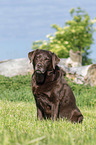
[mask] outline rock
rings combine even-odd
[[[87,66],[76,67],[72,67],[70,68],[62,64],[66,63],[65,62],[65,59],[63,63],[63,59],[59,64],[60,68],[61,66],[62,68],[66,73],[66,75],[70,80],[74,80],[72,81],[78,84],[83,84],[84,82],[85,85],[88,84],[92,86],[96,86],[96,64],[87,65]]]
[[[92,86],[96,86],[96,64],[92,64],[88,69],[86,76],[84,78],[86,82],[86,84],[90,84]]]
[[[0,63],[0,75],[3,75],[8,77],[12,77],[18,75],[25,75],[29,73],[27,72],[31,72],[31,74],[33,69],[32,66],[27,58],[19,58],[21,59],[17,59],[2,61]]]
[[[70,57],[66,60],[66,66],[69,67],[77,67],[80,66],[78,67],[82,66],[82,56],[80,51],[77,51],[75,54],[72,49],[71,51],[70,49],[69,54]]]
[[[74,80],[72,81],[78,83],[76,84],[81,84],[85,83],[86,84],[90,84],[92,86],[96,86],[96,64],[88,65],[89,66],[74,67],[68,68],[70,67],[65,66],[66,62],[67,59],[60,59],[60,61],[59,65],[61,68],[64,76],[66,75],[69,79]],[[25,75],[29,73],[31,74],[33,73],[33,69],[32,65],[29,60],[30,59],[24,58],[20,58],[22,59],[17,59],[11,60],[1,61],[0,64],[0,75],[3,75],[8,77],[12,77],[18,75]]]

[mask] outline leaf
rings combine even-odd
[[[74,12],[75,10],[73,7],[70,11],[71,16]]]
[[[92,45],[94,40],[93,37],[93,32],[95,32],[96,31],[94,27],[93,28],[93,23],[95,23],[96,22],[96,18],[92,20],[90,18],[87,12],[79,7],[77,9],[73,8],[70,10],[70,14],[71,14],[73,19],[66,22],[64,27],[60,27],[60,26],[56,24],[50,25],[57,31],[53,34],[49,34],[46,36],[48,40],[46,41],[41,41],[33,42],[33,44],[32,48],[35,49],[37,48],[42,49],[50,50],[50,51],[54,52],[61,58],[69,57],[69,53],[70,49],[73,49],[74,53],[75,52],[79,50],[81,51],[82,49],[82,54],[84,54],[83,64],[89,64],[90,62],[88,57],[90,53],[89,51],[91,46],[91,43]]]

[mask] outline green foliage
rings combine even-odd
[[[52,29],[53,27],[56,31],[53,35],[49,34],[48,36],[47,34],[48,41],[42,41],[42,40],[34,42],[33,43],[32,49],[38,49],[36,48],[42,49],[46,49],[50,51],[55,52],[60,58],[64,58],[69,57],[69,50],[72,49],[73,49],[74,52],[79,51],[77,50],[81,51],[82,56],[83,60],[82,58],[83,65],[92,63],[91,62],[91,59],[88,58],[88,56],[90,53],[89,49],[90,51],[91,44],[93,44],[93,33],[95,30],[93,26],[93,25],[96,21],[96,19],[92,20],[90,18],[87,12],[81,9],[82,8],[78,8],[76,9],[72,8],[70,11],[70,13],[73,19],[66,22],[64,27],[61,27],[55,24],[52,25]]]
[[[14,101],[25,101],[29,102],[34,100],[32,96],[31,87],[31,75],[27,75],[23,76],[21,75],[9,78],[10,77],[5,77],[1,75],[0,76],[0,98],[1,100]],[[84,107],[82,106],[87,106],[91,107],[92,105],[92,99],[93,101],[94,99],[96,104],[96,99],[94,98],[96,98],[95,93],[96,95],[96,87],[91,87],[87,85],[88,86],[86,86],[79,84],[78,85],[72,82],[67,78],[65,78],[72,89],[76,95],[77,98],[75,99],[81,99],[76,103],[79,103],[79,106]],[[88,97],[81,97],[85,95],[86,95],[86,93]],[[94,107],[94,102],[93,105]]]
[[[9,101],[33,101],[33,99],[32,94],[30,90],[31,84],[31,78],[30,74],[29,76],[25,75],[27,76],[22,76],[22,75],[9,78],[10,77],[5,77],[0,75],[0,99],[6,100]]]
[[[68,79],[67,80],[75,94],[77,104],[84,116],[84,120],[83,120],[82,124],[74,124],[70,122],[65,119],[61,119],[53,122],[52,120],[37,120],[35,103],[31,90],[31,75],[21,76],[22,75],[10,78],[2,76],[0,76],[0,145],[32,145],[30,144],[37,145],[35,144],[42,145],[64,145],[62,144],[71,145],[82,145],[80,144],[87,145],[95,145],[96,143],[96,87],[92,87],[88,86],[80,85],[73,83]]]

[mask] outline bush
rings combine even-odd
[[[65,58],[69,57],[69,51],[71,48],[75,52],[79,50],[81,52],[82,56],[82,61],[83,65],[90,64],[92,61],[88,57],[90,53],[89,49],[90,51],[91,44],[93,44],[93,32],[96,30],[93,27],[93,25],[96,21],[96,19],[92,20],[90,18],[87,12],[81,9],[82,8],[78,8],[76,9],[72,8],[70,11],[70,13],[73,19],[66,22],[64,27],[63,28],[55,24],[52,25],[52,29],[53,27],[56,31],[53,35],[49,34],[50,35],[47,35],[48,40],[46,41],[44,40],[43,42],[42,40],[33,42],[32,50],[33,49],[37,49],[37,48],[41,49],[45,49],[56,53],[60,58]]]

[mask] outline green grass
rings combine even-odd
[[[84,116],[84,119],[82,124],[74,124],[64,119],[64,120],[61,119],[57,121],[48,120],[38,121],[36,117],[36,110],[34,98],[32,95],[31,88],[31,78],[30,74],[25,76],[18,76],[10,78],[2,76],[0,76],[0,145],[53,145],[95,145],[96,143],[96,87],[93,87],[81,85],[76,85],[75,83],[71,83],[68,79],[68,82],[73,90],[76,97],[77,104]]]

